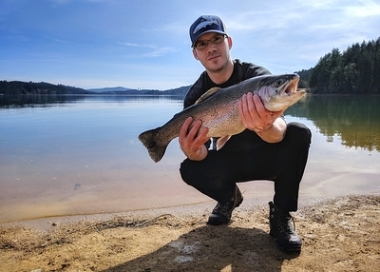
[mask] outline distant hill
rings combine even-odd
[[[97,88],[87,89],[88,91],[98,93],[99,93],[116,92],[132,90],[131,88],[127,88],[118,86],[119,87],[111,87],[101,88]]]
[[[52,84],[43,82],[37,83],[32,82],[10,81],[11,82],[5,81],[0,81],[0,94],[9,95],[50,95],[73,94],[89,94],[92,93],[84,89],[68,86],[60,85],[62,84],[56,85]]]
[[[168,90],[161,91],[157,90],[147,89],[141,89],[143,90],[120,87],[113,87],[93,89],[85,89],[74,87],[62,85],[61,84],[57,85],[52,84],[43,82],[36,83],[32,82],[12,81],[0,81],[0,94],[7,95],[46,95],[89,94],[96,94],[129,95],[167,95],[184,96],[189,88],[191,86],[186,86]]]
[[[114,87],[95,89],[88,89],[88,92],[89,91],[101,94],[107,94],[128,95],[169,95],[184,96],[190,87],[191,86],[184,86],[178,88],[160,91],[161,90],[147,89],[136,89],[121,87]]]

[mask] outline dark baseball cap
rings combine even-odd
[[[201,15],[191,26],[189,32],[191,40],[193,46],[200,36],[206,33],[210,33],[211,32],[223,34],[227,35],[225,26],[222,21],[218,16],[212,15]]]

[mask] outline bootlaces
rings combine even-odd
[[[277,223],[277,227],[280,233],[281,232],[295,232],[296,230],[296,226],[294,218],[288,214],[289,215],[281,214],[278,219]],[[293,224],[291,226],[289,220],[291,219]]]

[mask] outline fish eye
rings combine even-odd
[[[279,87],[284,84],[285,80],[281,79],[279,79],[275,82],[274,86],[275,84],[275,87]]]

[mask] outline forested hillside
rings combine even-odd
[[[52,84],[43,82],[39,83],[30,82],[12,81],[0,81],[0,94],[9,95],[53,95],[80,94],[98,94],[121,95],[169,95],[184,96],[190,86],[185,86],[163,91],[147,89],[140,90],[136,89],[127,89],[116,91],[111,88],[98,89],[97,91],[86,90],[81,88],[72,87],[59,84],[60,85],[56,85]]]
[[[61,85],[54,85],[49,83],[41,82],[39,83],[29,82],[13,81],[9,82],[5,81],[0,81],[0,94],[11,95],[26,95],[24,94],[33,95],[49,95],[72,94],[86,94],[90,92],[80,88],[72,87]]]
[[[311,93],[332,94],[332,93],[351,94],[380,94],[380,36],[376,41],[362,42],[361,44],[357,43],[347,48],[344,52],[340,52],[339,49],[334,49],[319,60],[315,67],[311,69],[311,73],[307,74]]]

